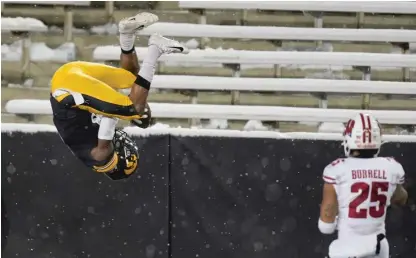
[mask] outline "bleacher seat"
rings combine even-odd
[[[245,9],[253,9],[287,11],[295,11],[300,10],[307,11],[340,12],[354,12],[377,13],[383,13],[412,14],[416,14],[416,3],[409,1],[389,1],[381,2],[359,1],[281,1],[242,1],[237,4],[233,1],[217,1],[213,2],[209,1],[180,1],[180,7],[190,9],[232,9],[236,10]]]
[[[152,116],[156,118],[178,118],[185,119],[190,118],[199,119],[203,118],[210,119],[250,120],[279,121],[306,122],[345,122],[351,117],[355,116],[361,110],[333,109],[307,108],[279,107],[261,106],[211,105],[203,105],[160,103],[149,103],[152,110]],[[49,100],[30,100],[23,99],[19,100],[12,100],[7,103],[5,107],[6,111],[13,114],[31,115],[42,114],[52,115],[52,112]],[[381,124],[415,124],[416,120],[416,111],[399,111],[377,110],[367,110],[364,112],[375,115]]]
[[[320,40],[325,41],[345,41],[350,42],[354,41],[365,42],[416,42],[416,33],[412,30],[374,29],[344,29],[322,28],[304,28],[282,27],[260,26],[236,26],[214,25],[200,24],[178,23],[164,23],[160,22],[153,25],[141,31],[139,35],[150,35],[154,33],[158,33],[165,36],[172,37],[195,37],[200,38],[204,37],[208,38],[237,39],[277,40],[283,40],[316,41]]]
[[[163,55],[159,60],[162,62],[168,61],[172,62],[218,64],[274,64],[303,65],[307,64],[314,65],[360,66],[395,67],[416,67],[416,55],[389,54],[367,53],[320,52],[293,52],[271,51],[226,50],[192,50],[189,54],[185,55],[179,54],[175,54]],[[97,61],[118,61],[121,51],[119,46],[100,46],[94,49],[93,58]],[[146,54],[147,48],[137,48],[138,57],[142,60]]]
[[[397,82],[377,81],[343,80],[307,79],[264,78],[246,78],[224,77],[194,76],[183,76],[161,75],[156,75],[152,82],[152,89],[171,89],[194,90],[219,91],[231,91],[236,90],[240,91],[273,92],[308,92],[343,93],[351,93],[360,94],[364,93],[416,95],[416,82]]]

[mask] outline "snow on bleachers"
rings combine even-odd
[[[10,18],[1,18],[1,24],[2,32],[23,32],[23,41],[16,43],[20,49],[17,49],[16,46],[2,46],[2,60],[13,61],[21,60],[22,65],[21,70],[23,73],[28,69],[30,61],[51,61],[66,62],[74,59],[74,44],[70,42],[72,38],[73,17],[72,8],[64,8],[65,12],[64,37],[66,42],[56,50],[49,50],[44,43],[37,43],[37,45],[45,51],[35,51],[33,54],[31,51],[33,47],[30,38],[30,32],[44,32],[49,31],[47,27],[42,21],[32,18],[24,18],[20,17]],[[46,5],[77,6],[89,6],[91,1],[3,1],[2,4],[35,4]],[[15,51],[10,51],[12,49]]]
[[[30,60],[31,59],[30,54],[31,43],[30,36],[30,32],[46,32],[48,29],[46,25],[42,21],[32,18],[25,18],[19,17],[13,18],[1,17],[1,28],[2,32],[19,33],[22,37],[20,45],[16,46],[18,49],[15,48],[16,51],[10,51],[12,46],[2,46],[2,60],[10,60],[15,61],[20,60],[21,64],[21,70],[23,74],[28,69]]]
[[[68,62],[74,60],[76,56],[76,47],[74,43],[70,42],[64,43],[57,48],[53,49],[48,47],[44,42],[33,42],[30,44],[29,53],[30,61],[39,62],[46,61],[50,61],[62,63]],[[9,45],[5,44],[1,44],[2,61],[18,61],[22,59],[22,54],[23,40],[18,40]]]
[[[343,29],[321,28],[307,28],[285,27],[259,26],[235,26],[213,25],[200,24],[178,23],[165,23],[161,22],[152,25],[140,32],[140,35],[150,35],[154,33],[158,33],[165,36],[172,37],[186,37],[244,39],[279,40],[312,40],[335,41],[387,42],[416,42],[416,31],[412,30],[376,29]]]
[[[152,110],[152,116],[158,118],[181,118],[185,119],[189,118],[202,119],[200,118],[213,119],[250,120],[307,122],[344,122],[363,110],[341,109],[298,108],[291,107],[259,106],[214,105],[175,104],[163,103],[149,103]],[[18,100],[11,100],[6,104],[5,109],[8,113],[17,114],[52,114],[52,112],[49,100],[43,100],[22,99]],[[377,117],[380,123],[387,124],[416,124],[416,111],[398,111],[376,110],[365,110],[366,113],[372,114]]]
[[[19,4],[27,4],[34,5],[32,4],[41,5],[55,5],[74,6],[88,6],[90,5],[90,1],[4,1],[4,3]]]
[[[272,51],[257,51],[235,50],[216,50],[209,49],[205,50],[191,50],[189,54],[185,55],[181,54],[175,54],[163,55],[159,60],[163,62],[167,61],[171,62],[188,63],[225,64],[276,64],[299,65],[327,65],[350,66],[403,67],[416,67],[416,55],[389,54],[367,53],[337,52],[294,52]],[[93,53],[93,59],[97,61],[113,61],[118,60],[121,52],[120,47],[116,46],[98,46]],[[147,48],[136,48],[140,61],[146,54]]]
[[[353,12],[376,13],[416,14],[416,2],[410,1],[331,1],[242,1],[237,4],[233,1],[180,1],[178,5],[182,8],[193,9],[211,9],[224,10],[228,9],[232,10],[249,9],[274,10],[279,11],[295,11],[299,10],[306,11],[341,12]]]
[[[17,18],[2,17],[1,20],[1,28],[2,32],[43,32],[47,31],[47,26],[41,21],[33,18],[29,18],[15,17]]]

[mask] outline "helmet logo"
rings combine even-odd
[[[370,118],[367,114],[366,118],[368,119],[365,119],[364,115],[361,113],[360,112],[360,116],[363,128],[362,142],[365,144],[368,139],[368,143],[371,143],[371,135],[372,137],[371,130],[371,123]],[[366,126],[366,121],[364,120],[367,120],[367,124]]]
[[[130,175],[131,174],[136,170],[138,163],[138,157],[134,154],[126,160],[126,165],[127,165],[124,171],[126,175]]]
[[[366,143],[367,139],[369,144],[370,142],[371,144],[371,131],[368,129],[364,129],[363,134],[363,143]]]
[[[351,137],[352,131],[354,127],[355,123],[355,121],[351,119],[351,120],[348,121],[347,125],[343,134],[345,136],[347,135]]]

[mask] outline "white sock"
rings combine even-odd
[[[162,53],[158,47],[154,45],[150,45],[148,48],[148,51],[146,56],[142,64],[138,75],[150,82],[152,81],[156,68],[158,58],[162,55]]]
[[[117,118],[103,117],[102,118],[100,122],[100,125],[98,134],[98,138],[104,140],[112,140],[114,136],[117,123],[118,123],[118,119]]]
[[[135,41],[136,36],[133,34],[120,34],[119,38],[120,42],[120,46],[123,51],[129,51],[133,49]]]

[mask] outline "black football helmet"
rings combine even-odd
[[[104,173],[113,180],[117,180],[124,179],[129,177],[137,171],[138,167],[139,153],[138,148],[136,144],[127,134],[127,133],[119,129],[116,129],[115,134],[113,140],[114,150],[118,158],[118,161],[116,166],[112,172]]]

